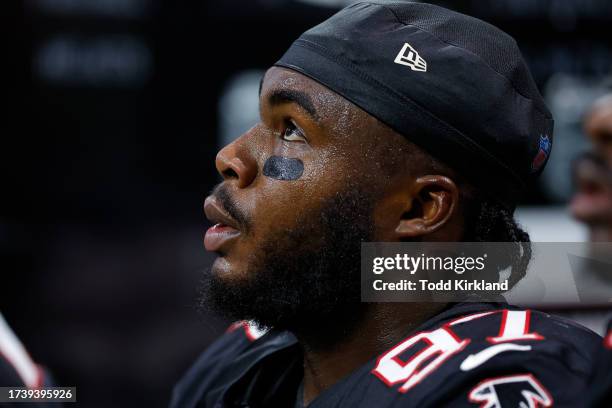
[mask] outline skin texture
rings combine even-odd
[[[326,211],[326,203],[343,201],[367,189],[367,200],[372,203],[368,218],[372,224],[368,237],[375,241],[395,242],[409,240],[436,241],[461,241],[463,230],[461,190],[463,185],[452,171],[433,162],[430,157],[384,124],[320,84],[294,71],[273,66],[264,76],[260,97],[260,122],[219,152],[216,159],[216,166],[224,181],[206,201],[205,210],[209,219],[236,227],[228,233],[229,239],[214,247],[218,256],[211,269],[212,278],[225,285],[237,285],[255,279],[253,266],[262,263],[266,252],[272,251],[274,242],[300,227],[308,219],[318,222],[317,213]],[[358,332],[360,336],[338,336],[327,342],[321,342],[305,327],[296,327],[294,331],[304,350],[304,403],[308,404],[319,394],[368,360],[401,340],[409,330],[436,313],[443,305],[387,303],[363,305],[363,311],[350,333]],[[271,157],[289,158],[300,161],[303,165],[301,176],[290,180],[267,176],[264,169]],[[317,236],[324,228],[301,229],[309,234],[308,244],[314,247],[326,237]],[[350,213],[336,221],[350,223]],[[219,212],[226,214],[225,222],[219,217]],[[291,261],[291,252],[284,255]]]
[[[574,178],[577,190],[570,204],[570,209],[575,217],[589,226],[590,241],[612,241],[612,95],[608,95],[595,102],[585,118],[584,125],[584,130],[593,147],[593,151],[577,161],[574,170]]]

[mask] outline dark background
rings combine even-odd
[[[3,183],[0,220],[0,251],[2,258],[0,310],[36,360],[49,368],[58,385],[78,386],[79,407],[166,406],[174,383],[204,347],[225,328],[227,321],[196,313],[197,288],[201,272],[211,261],[202,248],[202,234],[206,227],[201,207],[203,198],[218,180],[213,161],[219,144],[218,101],[230,79],[245,69],[264,69],[272,64],[301,32],[334,13],[343,1],[331,6],[296,1],[262,0],[195,2],[176,0],[30,0],[2,3],[7,55],[4,59],[6,101],[1,129]],[[581,106],[563,134],[563,122],[557,132],[581,145],[578,121],[590,94],[583,89],[605,87],[612,59],[612,40],[608,32],[612,19],[612,3],[607,0],[466,0],[437,2],[486,20],[515,36],[541,89],[554,106]],[[524,204],[545,206],[563,202],[569,192],[556,192],[545,184],[533,186]]]

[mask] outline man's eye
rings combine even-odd
[[[293,122],[289,121],[286,125],[285,130],[281,137],[286,141],[292,141],[305,142],[306,140],[302,132]]]

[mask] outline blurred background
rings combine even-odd
[[[211,260],[202,247],[202,234],[206,227],[201,207],[203,199],[218,180],[213,161],[218,148],[250,127],[257,120],[257,90],[259,78],[300,33],[351,2],[338,0],[257,0],[213,1],[157,0],[26,0],[2,3],[8,55],[3,59],[8,103],[2,123],[2,165],[3,180],[0,220],[0,251],[2,262],[0,310],[35,359],[49,369],[58,385],[77,385],[79,407],[166,407],[173,384],[206,346],[225,329],[227,323],[215,317],[198,314],[195,307],[200,276]],[[612,86],[612,37],[607,35],[612,19],[612,2],[605,0],[465,0],[433,2],[486,20],[515,36],[556,119],[555,142],[549,165],[539,184],[532,186],[518,213],[535,241],[581,241],[588,238],[586,227],[572,219],[565,207],[573,192],[570,162],[579,153],[590,148],[581,126],[586,109]]]

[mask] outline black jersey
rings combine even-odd
[[[607,408],[612,406],[612,320],[608,325],[607,332],[603,340],[599,351],[596,357],[596,365],[590,383],[589,397],[592,407],[601,408]]]
[[[23,387],[24,385],[23,381],[19,375],[15,368],[5,357],[0,354],[0,386],[8,386]]]
[[[587,406],[585,394],[593,367],[593,352],[601,346],[601,337],[574,322],[536,311],[519,309],[502,303],[460,303],[435,316],[407,335],[405,339],[368,362],[320,394],[308,407],[453,407],[542,407]],[[175,388],[171,403],[172,408],[209,407],[300,407],[303,368],[301,347],[290,333],[274,331],[263,333],[256,326],[243,322],[234,325],[203,354]]]

